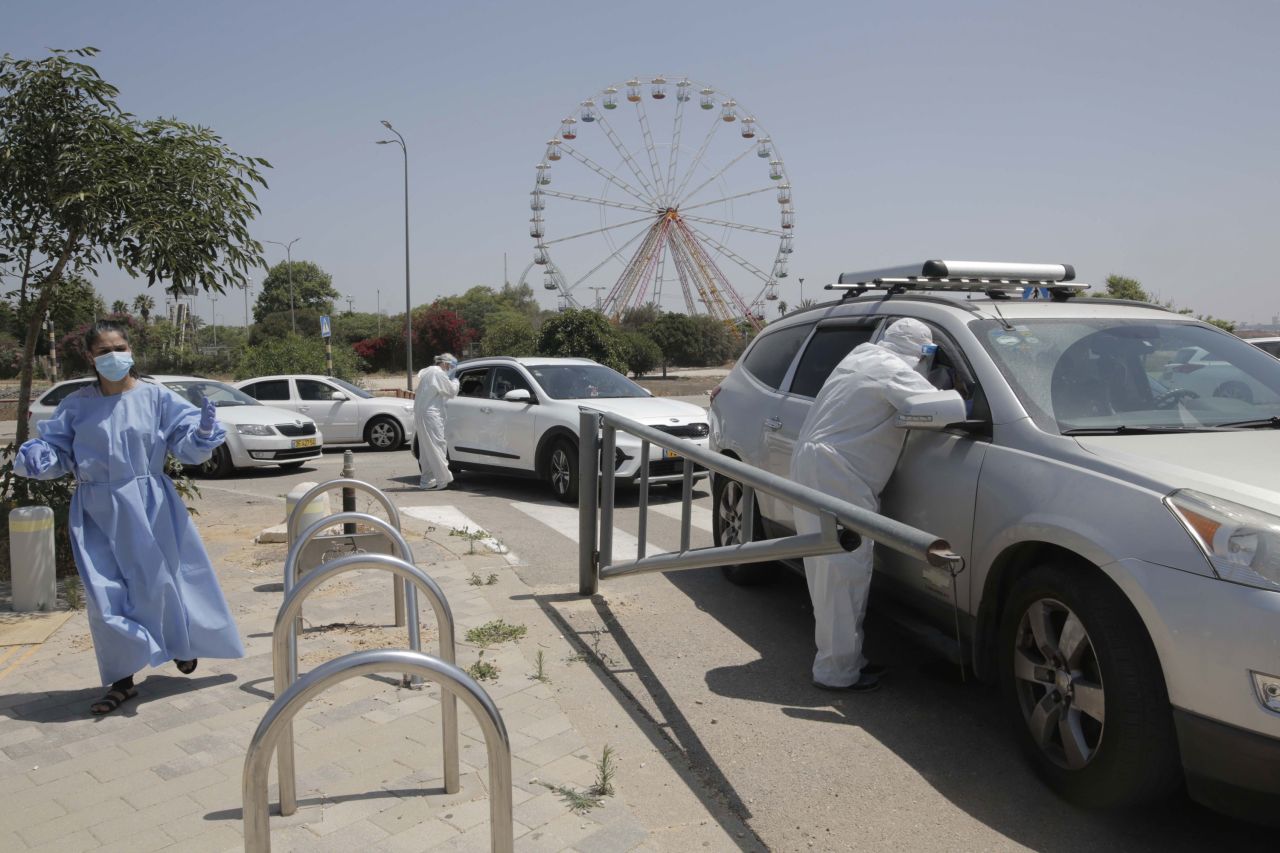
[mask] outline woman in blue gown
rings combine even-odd
[[[78,483],[69,510],[69,528],[75,562],[84,586],[90,627],[102,681],[111,689],[90,708],[93,714],[106,714],[137,694],[132,677],[141,669],[173,660],[184,674],[194,672],[199,657],[236,658],[244,656],[238,631],[191,517],[164,468],[168,453],[187,465],[203,463],[226,438],[210,401],[200,410],[162,385],[140,379],[133,362],[125,326],[100,321],[85,336],[86,351],[94,361],[98,381],[67,396],[50,419],[39,424],[40,437],[24,442],[15,459],[16,474],[46,480],[73,473]]]

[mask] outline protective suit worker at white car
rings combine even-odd
[[[904,444],[907,431],[895,426],[895,418],[909,396],[938,390],[915,369],[937,350],[929,327],[909,317],[891,324],[879,343],[858,345],[839,363],[823,385],[797,437],[791,463],[792,480],[870,510],[878,511],[879,495],[892,474]],[[817,652],[813,667],[813,683],[821,688],[866,691],[877,689],[882,671],[863,657],[863,623],[872,576],[873,543],[865,538],[855,551],[804,559],[807,581],[814,609]],[[820,532],[819,516],[796,508],[794,515],[798,534]]]
[[[426,490],[441,490],[447,488],[453,478],[448,468],[445,429],[446,419],[445,402],[459,393],[459,381],[446,375],[457,365],[457,359],[448,352],[435,357],[434,364],[418,372],[414,405],[415,429],[418,437],[420,473],[419,488]]]

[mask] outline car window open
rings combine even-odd
[[[295,379],[300,400],[312,402],[332,402],[332,394],[338,389],[326,383],[314,380],[302,379]]]
[[[500,366],[495,369],[490,398],[501,401],[508,392],[515,390],[526,390],[532,394],[532,389],[522,374],[514,368],[506,366]]]
[[[459,383],[459,397],[486,397],[487,380],[490,369],[486,367],[466,370],[459,372],[457,376]]]

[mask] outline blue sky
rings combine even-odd
[[[1280,309],[1273,273],[1280,144],[1278,5],[1272,2],[794,2],[548,2],[33,3],[3,0],[0,51],[36,57],[47,47],[97,46],[100,73],[121,89],[121,106],[140,116],[170,115],[216,128],[234,149],[272,161],[255,237],[296,243],[293,257],[319,263],[358,310],[404,308],[402,170],[398,148],[373,145],[388,118],[409,140],[413,303],[502,280],[504,251],[514,281],[532,258],[529,201],[535,166],[566,112],[611,82],[661,73],[705,81],[749,104],[784,156],[796,208],[795,249],[780,297],[795,303],[803,276],[807,297],[840,272],[938,257],[1072,262],[1085,282],[1123,273],[1184,306],[1245,322],[1269,321]],[[144,284],[104,268],[99,283],[108,301],[142,293]],[[766,268],[774,252],[733,231],[730,247]],[[603,242],[561,262],[572,279],[580,267],[611,252]],[[218,301],[218,322],[243,322],[243,300],[237,293]],[[563,203],[546,211],[549,236],[569,230],[573,210]],[[657,136],[669,135],[668,101],[650,106]],[[725,174],[728,190],[752,190],[762,181]],[[555,190],[578,177],[557,163]],[[547,306],[555,304],[535,274],[532,283]],[[726,263],[726,272],[737,285],[744,271]],[[268,261],[281,260],[284,250],[268,244]],[[208,320],[212,305],[202,297],[196,309]]]

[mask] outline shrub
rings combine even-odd
[[[627,369],[618,335],[603,314],[596,311],[581,309],[568,309],[549,319],[543,324],[538,337],[538,353],[544,356],[589,358],[619,371]]]
[[[246,347],[241,353],[235,364],[234,375],[236,379],[245,379],[267,375],[300,373],[305,374],[325,374],[325,348],[320,338],[288,335],[281,338]],[[357,371],[356,355],[352,348],[339,344],[333,347],[334,373],[337,377],[349,380],[355,378]]]
[[[528,356],[537,354],[537,334],[530,319],[526,316],[512,311],[503,311],[492,317],[482,340],[482,351],[484,355]]]
[[[644,334],[637,332],[622,332],[621,341],[627,368],[636,378],[651,371],[662,362],[662,351],[654,341]]]

